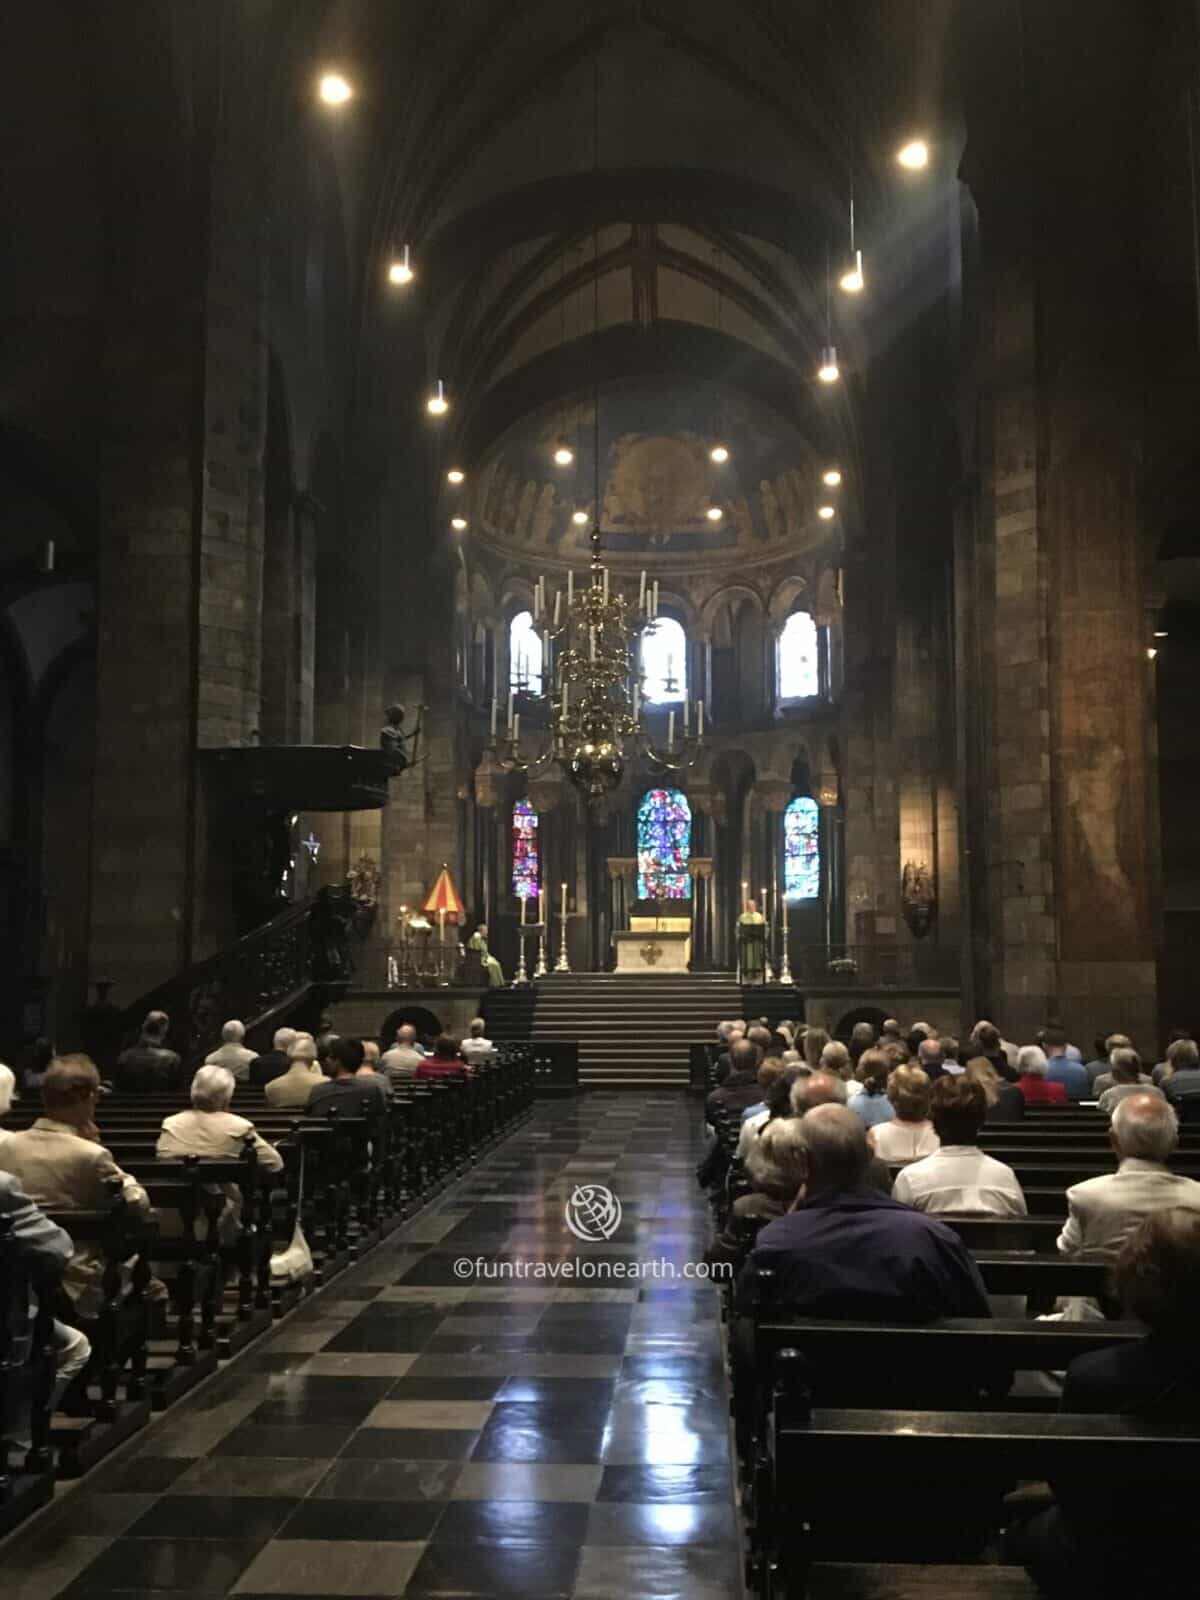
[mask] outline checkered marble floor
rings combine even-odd
[[[474,1262],[687,1262],[700,1260],[707,1237],[705,1208],[693,1177],[700,1144],[696,1107],[679,1095],[598,1095],[549,1105],[432,1208],[296,1312],[260,1349],[252,1349],[140,1436],[134,1450],[59,1497],[54,1509],[0,1547],[5,1600],[143,1595],[354,1596],[725,1600],[742,1595],[715,1288],[696,1281],[479,1277]],[[622,1202],[621,1226],[605,1243],[581,1243],[565,1224],[564,1205],[578,1184],[605,1184]]]

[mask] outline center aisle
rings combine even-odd
[[[693,1174],[700,1151],[698,1108],[681,1095],[605,1094],[540,1105],[533,1120],[422,1216],[288,1320],[263,1351],[248,1354],[140,1437],[138,1453],[63,1496],[54,1513],[0,1549],[7,1600],[173,1591],[177,1594],[550,1597],[727,1600],[742,1595],[716,1289],[681,1277],[603,1282],[477,1277],[475,1262],[540,1262],[699,1262],[707,1239],[707,1211]],[[566,1226],[565,1203],[578,1185],[603,1184],[619,1199],[623,1219],[608,1243],[581,1243]]]

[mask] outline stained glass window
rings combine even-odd
[[[688,801],[682,792],[672,789],[653,789],[646,792],[639,806],[637,822],[638,866],[637,894],[640,899],[688,899],[691,893],[688,869],[691,838],[691,815]]]
[[[818,643],[817,627],[810,613],[798,610],[788,617],[778,642],[778,674],[779,696],[782,701],[816,696],[819,692]]]
[[[539,890],[538,816],[531,803],[524,798],[514,802],[512,814],[512,880],[513,892],[519,899],[537,899]]]
[[[811,797],[798,797],[791,801],[784,814],[784,863],[785,893],[788,899],[813,899],[820,895],[819,807]]]
[[[641,638],[640,661],[643,682],[643,698],[648,704],[681,702],[687,698],[687,659],[686,636],[680,623],[672,618],[661,617]]]
[[[538,696],[542,691],[543,646],[541,637],[534,626],[532,614],[527,610],[516,613],[511,620],[509,632],[509,687],[515,693],[525,692]]]

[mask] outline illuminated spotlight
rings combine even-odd
[[[730,454],[728,448],[724,445],[719,443],[714,445],[710,451],[710,458],[714,463],[723,464],[729,460]]]
[[[835,509],[832,505],[826,504],[822,504],[818,509],[817,513],[820,519],[828,521],[833,519],[835,515]]]
[[[719,506],[713,505],[708,508],[706,512],[707,519],[713,522],[717,522],[723,519],[723,509]]]
[[[581,510],[576,510],[572,516],[572,521],[575,525],[580,526],[586,525],[589,519],[588,512]]]
[[[410,247],[406,244],[403,248],[402,256],[392,261],[389,267],[388,276],[390,282],[397,285],[406,285],[412,282],[415,275],[411,266],[410,257]]]
[[[1148,647],[1146,652],[1148,660],[1153,660],[1157,657],[1158,651],[1156,647]]]
[[[839,280],[839,286],[845,292],[855,294],[861,292],[865,285],[865,280],[862,263],[862,251],[856,249],[854,253],[854,262],[842,276]]]
[[[449,408],[449,403],[445,396],[443,380],[438,379],[436,393],[430,396],[425,404],[428,413],[439,416],[445,414]]]
[[[908,170],[921,170],[927,167],[929,160],[929,147],[923,139],[914,139],[905,143],[899,150],[896,157],[898,163]]]
[[[842,474],[840,470],[836,468],[830,468],[825,471],[822,476],[822,481],[824,485],[833,488],[840,486],[842,482]]]
[[[556,465],[567,466],[574,461],[574,453],[565,439],[560,438],[554,451],[553,459]]]
[[[467,529],[468,525],[467,519],[460,516],[456,516],[451,519],[451,527],[456,531],[463,531]]]
[[[449,483],[456,486],[461,485],[465,480],[465,473],[460,469],[456,468],[452,468],[447,471],[446,477]]]
[[[333,106],[340,106],[353,98],[354,91],[350,83],[339,73],[326,73],[319,79],[318,92],[321,102]]]
[[[838,365],[836,347],[831,345],[823,348],[817,374],[820,381],[827,384],[835,383],[840,378],[840,369]]]

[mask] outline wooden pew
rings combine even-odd
[[[56,1275],[50,1272],[36,1281],[13,1241],[11,1218],[0,1216],[0,1535],[6,1532],[20,1520],[52,1498],[54,1481],[53,1458],[49,1442],[51,1421],[49,1407],[55,1376],[55,1360],[52,1337],[53,1303]],[[9,1447],[5,1441],[6,1426],[24,1404],[29,1405],[31,1449],[20,1466],[13,1469]],[[31,1320],[29,1310],[34,1289],[39,1291],[36,1317]]]
[[[762,1600],[805,1600],[816,1562],[947,1560],[927,1543],[929,1528],[983,1538],[1002,1516],[1002,1489],[1019,1481],[1070,1477],[1086,1490],[1094,1482],[1098,1504],[1116,1482],[1137,1485],[1138,1502],[1152,1506],[1193,1480],[1200,1465],[1200,1438],[1193,1427],[1144,1423],[1124,1417],[911,1411],[810,1408],[801,1382],[783,1379],[776,1394],[764,1471],[769,1484],[752,1568]],[[840,1526],[838,1497],[851,1483],[869,1504],[884,1485],[903,1483],[914,1506],[941,1509],[938,1517],[912,1516],[879,1555],[870,1548],[871,1518],[859,1518],[857,1530]],[[1012,1591],[998,1586],[1003,1570],[985,1564],[956,1569],[961,1588],[945,1590],[981,1597]],[[969,1559],[969,1553],[949,1551],[948,1560]],[[879,1592],[897,1593],[886,1581]]]

